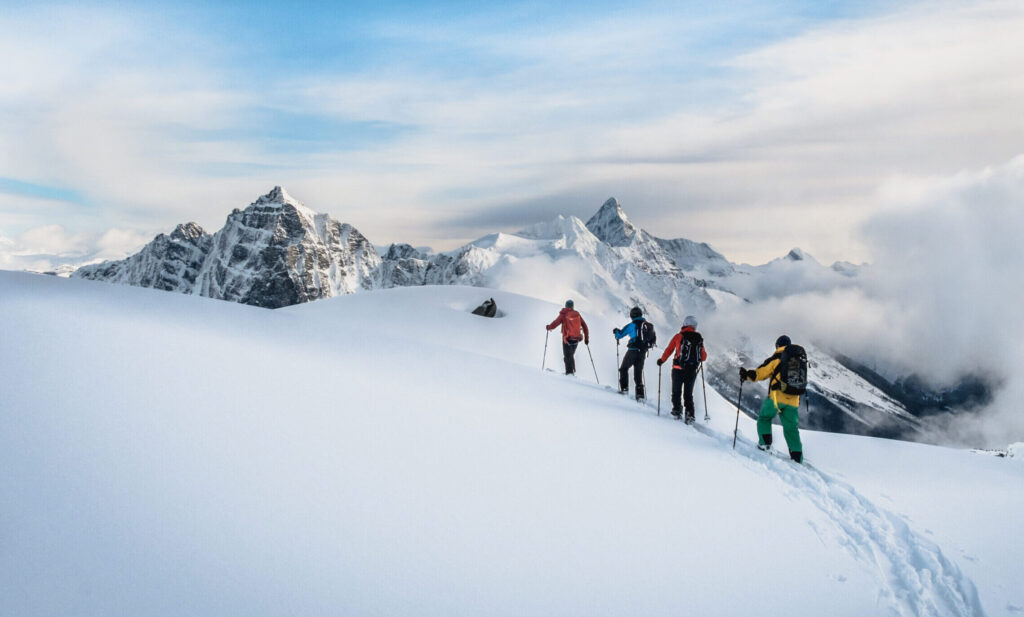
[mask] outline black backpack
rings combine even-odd
[[[699,364],[701,360],[702,338],[699,334],[687,332],[682,334],[678,352],[674,359],[674,364],[680,366],[690,366]]]
[[[637,339],[641,350],[648,350],[656,346],[656,333],[653,324],[645,320],[639,325]]]
[[[780,391],[786,394],[797,395],[803,395],[806,391],[808,383],[807,376],[808,365],[806,352],[803,347],[791,343],[781,353],[778,365],[775,370],[774,379],[778,382]]]

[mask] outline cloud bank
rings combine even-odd
[[[864,224],[861,235],[879,258],[859,275],[854,286],[813,291],[726,308],[714,320],[714,327],[726,337],[728,332],[753,332],[753,348],[769,351],[776,335],[783,333],[839,351],[891,378],[915,374],[938,389],[955,386],[964,378],[976,376],[996,387],[994,400],[981,411],[957,409],[936,421],[938,428],[925,438],[938,442],[999,447],[1024,439],[1024,414],[1019,413],[1024,388],[1024,287],[1020,283],[1024,257],[1024,155],[1001,166],[959,173],[951,177],[893,177],[880,192],[884,209]]]

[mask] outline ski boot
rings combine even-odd
[[[772,448],[773,434],[765,434],[761,436],[761,440],[758,444],[758,449],[764,451],[768,451]]]
[[[674,419],[678,420],[682,418],[682,410],[680,409],[674,409],[670,412]]]
[[[695,420],[695,416],[693,411],[688,410],[685,415],[685,422],[688,426],[694,424]]]

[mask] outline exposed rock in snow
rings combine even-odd
[[[212,246],[212,238],[197,223],[179,224],[172,233],[158,235],[138,253],[120,261],[105,262],[80,268],[72,276],[76,277],[185,293],[192,293],[199,272]]]
[[[793,261],[802,261],[808,257],[805,252],[801,249],[797,247],[792,249],[784,258]]]
[[[611,196],[601,207],[586,223],[586,227],[601,241],[611,246],[628,246],[633,242],[637,229],[628,219],[619,203],[615,198]]]

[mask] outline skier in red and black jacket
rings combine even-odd
[[[697,321],[694,316],[686,316],[682,329],[672,339],[657,363],[659,367],[672,355],[673,359],[671,376],[672,380],[672,415],[678,420],[685,404],[685,420],[688,425],[695,421],[695,407],[693,397],[693,391],[699,367],[707,358],[702,336],[696,331]]]
[[[550,324],[546,326],[546,330],[550,331],[561,324],[563,355],[566,375],[574,375],[576,370],[574,356],[578,343],[582,341],[589,346],[589,329],[579,312],[574,310],[574,303],[571,299],[566,301],[565,306],[560,312],[557,318]]]

